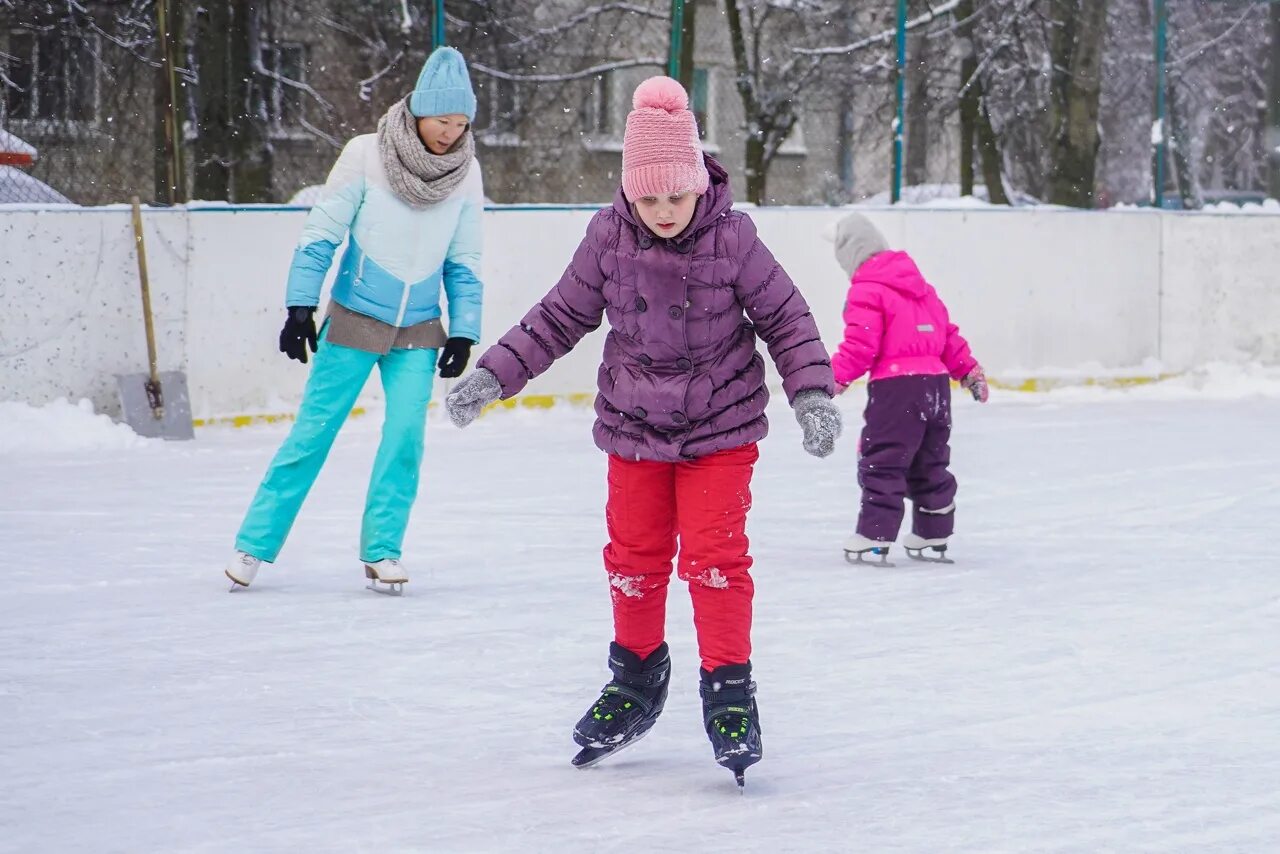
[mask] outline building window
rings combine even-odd
[[[275,78],[267,78],[265,86],[266,108],[269,124],[273,133],[279,135],[293,135],[305,126],[306,92]],[[305,45],[283,43],[262,49],[262,63],[268,71],[299,83],[305,83],[307,66]]]
[[[484,77],[476,81],[477,110],[474,125],[478,141],[488,145],[519,145],[518,128],[522,98],[517,84],[513,81],[490,77]]]
[[[707,141],[710,137],[711,98],[710,89],[709,68],[695,68],[693,72],[691,100],[691,105],[697,125],[700,139]]]
[[[96,123],[98,116],[97,65],[91,41],[79,35],[53,31],[24,31],[9,32],[7,51],[0,58],[5,79],[0,81],[4,96],[1,102],[5,118],[12,121],[43,121],[63,123]]]
[[[611,138],[616,136],[617,124],[614,112],[615,107],[614,78],[612,72],[605,72],[592,79],[582,113],[584,133],[590,137],[601,138]]]

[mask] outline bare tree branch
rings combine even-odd
[[[846,45],[815,48],[793,48],[794,53],[815,56],[833,56],[850,54],[876,45],[888,43],[894,39],[897,31],[895,27]],[[906,27],[908,31],[924,26],[953,11],[959,6],[961,0],[946,0],[948,1],[907,22]]]
[[[648,57],[637,59],[615,61],[594,66],[574,72],[551,74],[534,74],[530,75],[516,74],[499,70],[478,62],[468,63],[471,69],[487,76],[498,79],[519,82],[566,82],[593,77],[606,72],[633,67],[649,66],[664,67],[667,59],[659,57]]]
[[[512,46],[522,46],[531,42],[560,34],[575,28],[586,21],[610,12],[621,12],[664,21],[668,20],[668,15],[648,7],[626,2],[614,2],[585,9],[556,26],[534,30],[513,42]]]

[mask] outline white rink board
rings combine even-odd
[[[1180,372],[1209,360],[1280,361],[1280,216],[1228,216],[1215,214],[911,208],[865,210],[894,246],[910,250],[944,298],[989,374],[997,378],[1133,373],[1157,359],[1163,371]],[[287,267],[306,213],[298,208],[265,207],[149,210],[144,214],[162,370],[187,370],[195,417],[289,412],[300,397],[307,370],[278,354],[278,340]],[[116,412],[114,374],[142,370],[146,364],[128,209],[8,209],[0,211],[0,399],[41,404],[60,397],[89,398],[100,411]],[[485,212],[485,347],[510,327],[557,281],[594,211],[588,209],[497,207]],[[839,342],[846,284],[821,233],[847,211],[833,208],[766,208],[750,210],[765,241],[805,292],[829,347]],[[602,333],[597,333],[528,388],[532,396],[593,392]],[[376,379],[367,386],[363,401],[376,404],[381,392]]]
[[[0,213],[0,400],[19,400],[39,404],[59,398],[90,398],[98,408],[117,412],[115,375],[146,372],[148,364],[138,271],[129,210],[62,211]],[[185,354],[184,324],[186,316],[186,215],[178,211],[146,215],[144,229],[157,348],[162,370],[181,366]]]

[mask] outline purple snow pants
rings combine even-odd
[[[860,446],[858,482],[862,489],[861,508],[856,532],[875,541],[895,541],[904,515],[904,496],[914,502],[912,531],[927,539],[949,537],[954,529],[954,501],[957,489],[956,480],[948,470],[950,451],[948,444],[951,425],[951,389],[947,375],[912,375],[873,381],[868,385],[868,400]]]

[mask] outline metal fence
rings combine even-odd
[[[616,185],[629,91],[642,76],[666,71],[685,81],[707,143],[733,175],[739,197],[767,203],[838,203],[870,198],[917,200],[999,182],[1012,203],[1051,199],[1056,148],[1072,141],[1054,125],[1066,71],[1101,89],[1095,115],[1077,123],[1099,135],[1073,144],[1091,158],[1083,204],[1101,207],[1121,202],[1190,207],[1219,200],[1256,201],[1280,189],[1280,3],[1273,0],[1165,0],[1109,5],[1098,67],[1075,69],[1072,55],[1058,62],[1052,11],[1084,0],[815,0],[786,4],[759,0],[489,0],[477,4],[436,0],[83,0],[0,0],[0,202],[106,204],[138,196],[155,204],[195,199],[243,202],[306,200],[351,135],[372,131],[385,107],[409,89],[432,44],[447,40],[467,53],[480,103],[476,126],[490,194],[495,201],[603,202]]]
[[[150,71],[144,54],[140,57],[91,30],[12,25],[0,33],[0,69],[4,77],[0,91],[0,202],[101,204],[126,199],[135,192],[151,199],[155,138],[150,132],[156,108],[151,96]]]

